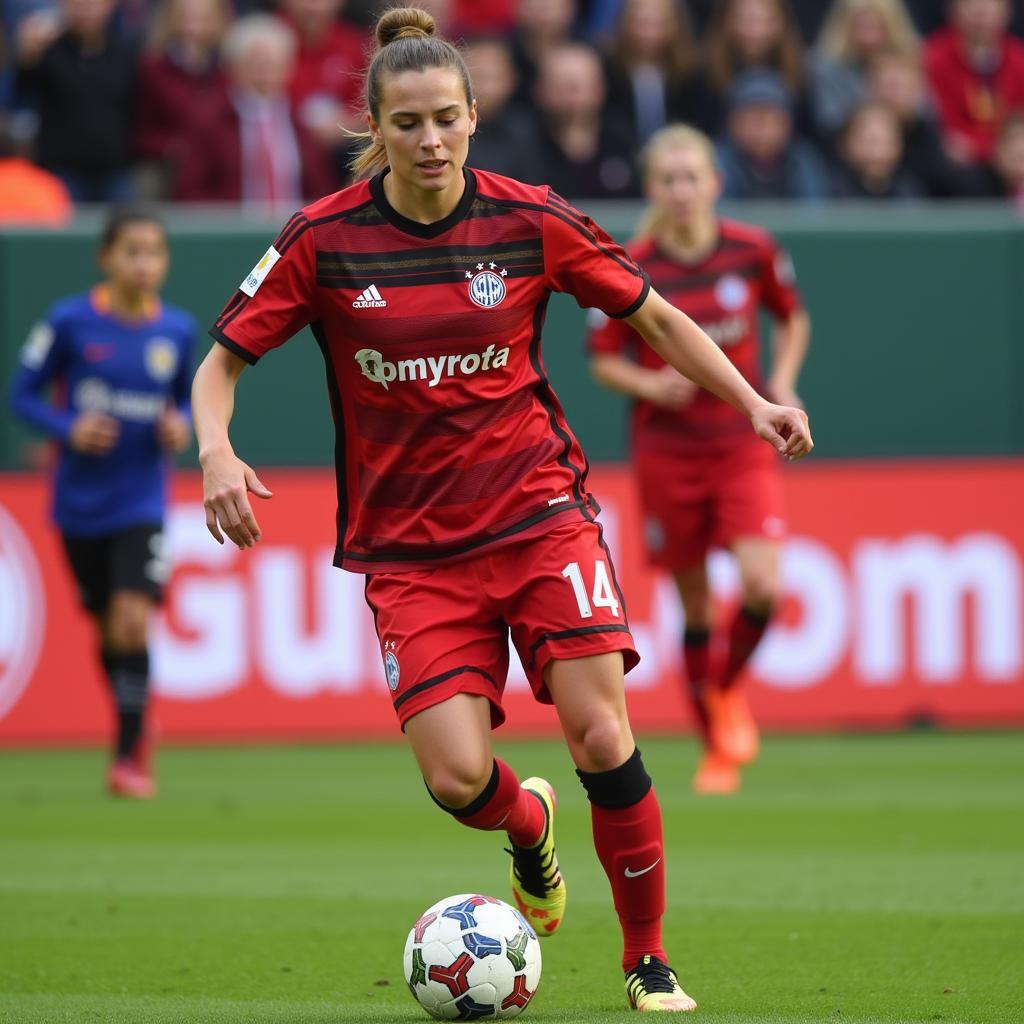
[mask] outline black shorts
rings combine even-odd
[[[84,537],[61,534],[66,554],[78,586],[82,603],[87,610],[98,613],[105,611],[114,592],[124,590],[144,593],[159,602],[162,596],[162,587],[167,577],[168,567],[164,554],[162,524],[150,523],[129,527],[117,533],[95,537]]]

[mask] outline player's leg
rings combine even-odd
[[[143,798],[156,794],[144,736],[150,688],[150,661],[148,647],[149,625],[155,605],[153,597],[143,592],[121,589],[113,593],[101,620],[104,656],[114,698],[118,724],[115,757],[108,778],[110,789],[117,794]]]
[[[518,778],[509,766],[492,755],[490,730],[504,720],[501,697],[508,667],[508,633],[493,608],[473,561],[425,573],[391,573],[367,577],[365,595],[376,625],[388,685],[398,719],[412,747],[429,793],[438,805],[467,827],[510,832],[513,841],[526,845],[537,843],[545,826],[544,810],[539,799],[521,789]]]
[[[125,795],[146,796],[155,793],[151,755],[151,731],[147,723],[150,695],[149,628],[153,613],[160,600],[167,572],[161,523],[155,522],[130,527],[110,538],[108,553],[110,596],[103,618],[104,645],[119,721],[118,742],[114,769],[111,774],[111,787]]]
[[[623,657],[620,650],[547,663],[544,679],[556,707],[567,743],[590,802],[595,849],[611,885],[613,901],[623,931],[623,966],[630,1005],[643,1010],[693,1010],[697,1004],[684,993],[668,964],[662,940],[662,921],[665,910],[665,856],[660,806],[632,734],[625,703]]]
[[[741,597],[738,607],[723,627],[726,649],[719,663],[715,707],[713,713],[713,739],[716,747],[739,764],[750,762],[757,754],[759,744],[756,726],[741,682],[743,671],[766,630],[778,599],[780,542],[785,530],[784,507],[777,458],[768,446],[750,444],[731,453],[722,468],[722,475],[715,485],[715,542],[731,551],[737,560],[741,582]]]
[[[692,782],[693,790],[704,795],[724,795],[736,792],[740,784],[740,775],[735,762],[716,748],[713,735],[713,718],[720,704],[716,690],[718,685],[713,658],[713,620],[712,599],[705,559],[688,569],[672,574],[684,609],[685,623],[683,641],[683,653],[689,697],[699,731],[703,749]]]
[[[425,709],[406,721],[405,732],[429,792],[436,804],[467,827],[491,831],[502,830],[524,845],[536,844],[544,827],[544,813],[540,802],[522,788],[514,772],[507,764],[493,756],[491,745],[491,712],[488,700],[477,694],[457,693],[441,703]]]

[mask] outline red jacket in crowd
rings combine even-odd
[[[927,75],[946,137],[969,145],[975,162],[987,162],[991,156],[1003,120],[1010,111],[1024,110],[1024,44],[1009,35],[1004,37],[998,65],[989,73],[979,72],[969,64],[959,37],[953,29],[946,29],[932,35],[927,44],[925,60]]]

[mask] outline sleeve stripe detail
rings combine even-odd
[[[232,317],[238,307],[246,301],[248,297],[244,293],[239,290],[229,301],[222,311],[215,322],[216,326],[220,327],[224,325],[227,317]]]
[[[303,214],[299,213],[292,218],[276,239],[273,246],[282,257],[287,251],[298,239],[310,225],[308,218]]]
[[[646,274],[643,274],[644,282],[640,293],[636,300],[628,307],[621,312],[609,314],[613,319],[625,319],[637,312],[646,300],[651,288],[651,284],[649,279]]]
[[[260,357],[254,354],[237,343],[225,335],[218,327],[214,326],[208,332],[217,342],[242,359],[250,365],[255,365]]]
[[[542,212],[557,218],[570,226],[590,242],[592,246],[617,263],[634,276],[639,278],[643,277],[642,272],[636,265],[621,258],[601,244],[590,231],[571,218],[560,211],[547,206]]]

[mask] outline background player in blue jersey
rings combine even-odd
[[[170,263],[164,226],[153,214],[137,208],[113,212],[101,239],[98,259],[105,279],[89,292],[59,301],[32,331],[24,347],[12,392],[13,407],[25,420],[57,440],[61,450],[55,478],[53,513],[86,609],[96,618],[103,666],[111,685],[118,721],[115,751],[107,782],[112,794],[144,798],[156,793],[144,727],[149,685],[148,625],[166,573],[161,537],[171,454],[183,451],[191,440],[189,393],[195,327],[190,315],[163,303],[158,295]]]

